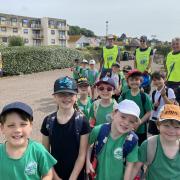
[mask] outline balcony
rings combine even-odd
[[[60,26],[60,25],[56,27],[60,30],[66,31],[69,31],[69,26]]]
[[[17,22],[5,21],[0,21],[0,27],[4,27],[11,28],[18,27],[19,24]]]
[[[33,34],[33,39],[43,39],[43,35],[39,34]]]
[[[59,35],[59,40],[68,40],[69,38],[69,36],[63,35]]]
[[[37,30],[35,29],[40,30],[42,28],[40,24],[31,24],[31,28]]]

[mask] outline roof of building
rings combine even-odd
[[[70,35],[69,38],[68,42],[73,42],[71,43],[76,42],[82,37],[82,36],[83,35]]]

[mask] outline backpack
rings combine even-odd
[[[147,139],[147,159],[146,163],[145,163],[147,167],[151,165],[155,157],[156,152],[157,148],[157,139],[158,135],[154,135],[156,136],[152,136]]]
[[[146,97],[145,93],[140,91],[141,100],[143,109],[144,111],[144,115],[146,112],[145,106],[146,102]],[[121,94],[122,100],[125,100],[126,98],[126,92]]]
[[[80,133],[82,128],[82,124],[84,115],[80,112],[79,111],[75,111],[76,115],[75,113],[75,128],[76,136],[76,140],[79,146],[80,142]],[[51,146],[51,141],[53,129],[54,124],[55,120],[57,117],[57,112],[55,112],[51,114],[47,117],[46,126],[47,131],[48,129],[49,135],[49,140]]]
[[[101,126],[101,127],[92,151],[91,161],[92,161],[93,168],[96,169],[98,164],[97,159],[97,158],[103,147],[106,143],[111,130],[111,123],[106,123]],[[138,144],[138,136],[132,131],[130,131],[127,136],[123,145],[123,159],[124,163],[125,163],[127,155],[131,152],[132,152],[133,148]],[[91,173],[91,179],[94,179],[96,175]]]

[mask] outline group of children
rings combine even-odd
[[[142,175],[145,170],[145,177],[148,180],[163,180],[178,179],[180,176],[180,108],[175,102],[175,96],[173,90],[166,88],[164,76],[159,72],[152,73],[152,83],[156,88],[152,93],[151,98],[139,89],[142,82],[142,73],[128,66],[123,67],[123,73],[120,73],[120,65],[116,62],[112,68],[112,73],[100,80],[98,74],[95,79],[95,62],[89,63],[90,69],[87,69],[88,62],[83,59],[81,67],[76,59],[76,66],[73,70],[73,75],[74,79],[66,76],[56,80],[54,84],[53,98],[58,107],[56,111],[44,118],[41,128],[43,146],[36,142],[30,139],[33,121],[33,114],[32,110],[28,105],[21,102],[17,102],[6,105],[0,114],[1,130],[6,139],[5,143],[0,145],[0,179],[24,179],[83,180],[87,179],[106,180],[127,180],[142,179]],[[97,99],[89,93],[89,89],[93,86],[97,95]],[[147,134],[152,137],[147,139]],[[94,75],[91,78],[88,74]]]

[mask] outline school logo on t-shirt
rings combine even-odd
[[[28,163],[25,168],[25,174],[30,175],[35,175],[37,172],[37,163],[34,161],[32,161]]]
[[[123,157],[123,155],[122,148],[119,147],[115,149],[114,152],[114,158],[119,159],[117,160],[121,160]]]

